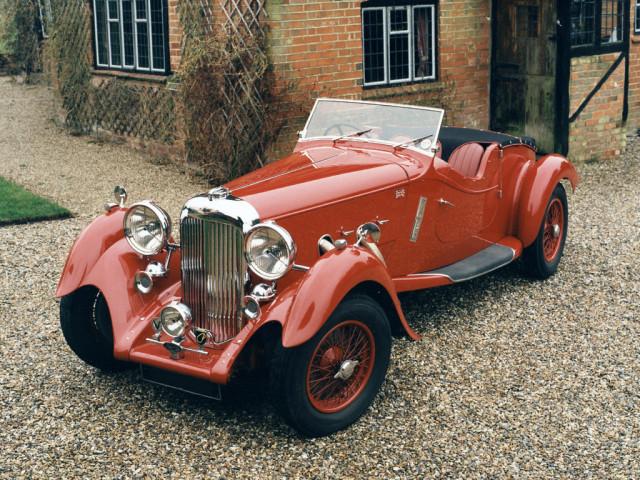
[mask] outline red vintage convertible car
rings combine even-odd
[[[138,363],[146,380],[213,397],[235,376],[268,365],[274,405],[290,425],[309,436],[326,435],[348,426],[364,413],[384,380],[390,357],[392,331],[418,339],[403,315],[398,292],[452,284],[477,277],[523,257],[528,273],[541,279],[554,274],[561,259],[568,225],[567,201],[563,180],[574,188],[579,179],[572,164],[560,155],[536,156],[535,141],[482,130],[440,127],[444,112],[439,109],[358,101],[318,99],[292,155],[185,202],[179,221],[179,244],[172,238],[169,215],[151,200],[124,207],[126,192],[116,187],[117,203],[106,204],[106,212],[85,228],[70,252],[58,288],[62,330],[71,349],[86,363],[110,372]]]

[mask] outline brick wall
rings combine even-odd
[[[626,126],[622,119],[624,95],[624,62],[622,62],[592,99],[586,107],[569,127],[569,158],[575,162],[592,161],[619,155],[624,151],[626,144]],[[569,89],[570,101],[570,115],[574,114],[587,96],[604,76],[621,53],[607,54],[572,58]]]
[[[181,59],[181,49],[182,31],[178,14],[178,6],[179,0],[168,0],[167,4],[168,8],[168,27],[169,41],[170,63],[170,68],[174,73],[179,67]]]
[[[269,28],[269,53],[282,82],[293,82],[297,91],[297,102],[308,112],[318,96],[398,102],[441,107],[447,109],[446,124],[487,128],[489,124],[490,25],[490,0],[473,0],[464,2],[445,0],[439,2],[437,14],[437,46],[438,80],[405,86],[363,89],[361,11],[361,1],[313,0],[268,0],[267,5]],[[295,132],[303,126],[304,115],[292,119],[282,133],[278,148],[274,150],[274,156],[291,150],[296,141]]]
[[[635,2],[631,1],[631,16],[630,49],[629,90],[629,113],[627,125],[627,134],[635,134],[639,133],[640,127],[640,33],[634,33],[635,15]]]

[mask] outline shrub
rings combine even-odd
[[[39,15],[38,9],[34,0],[4,0],[0,6],[0,55],[13,66],[11,73],[24,72],[28,78],[33,73],[41,70]]]

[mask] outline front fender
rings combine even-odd
[[[573,165],[565,158],[559,155],[547,155],[532,165],[527,173],[521,192],[518,210],[516,234],[521,241],[524,247],[531,245],[536,239],[550,197],[557,184],[567,178],[571,183],[574,191],[579,182],[578,175]]]
[[[357,286],[370,282],[374,282],[384,289],[391,299],[398,318],[408,335],[415,339],[421,338],[408,325],[404,316],[391,278],[385,266],[376,256],[367,250],[355,247],[348,247],[343,250],[332,250],[321,257],[300,281],[293,296],[286,320],[283,325],[282,341],[283,347],[293,347],[301,344],[313,337],[345,296]]]
[[[94,220],[83,230],[74,243],[68,256],[56,292],[57,297],[65,296],[80,287],[88,284],[87,279],[91,274],[93,268],[101,256],[118,241],[124,239],[123,220],[126,209],[119,209],[102,215]]]
[[[150,259],[135,252],[130,246],[124,236],[122,222],[125,210],[121,209],[100,216],[87,226],[74,243],[63,270],[56,294],[57,297],[62,297],[84,286],[93,286],[102,292],[108,305],[111,317],[114,337],[114,355],[121,360],[128,360],[130,348],[143,329],[149,327],[149,322],[136,322],[149,311],[156,311],[162,306],[180,297],[180,266],[179,253],[175,252],[171,258],[167,277],[157,279],[151,292],[146,295],[139,293],[134,286],[134,277],[137,272],[146,268]],[[153,257],[154,260],[164,263],[166,256],[166,251]]]

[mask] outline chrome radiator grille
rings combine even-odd
[[[241,301],[244,296],[244,278],[247,267],[244,257],[244,239],[242,231],[234,225],[217,221],[202,220],[189,217],[183,220],[181,226],[181,253],[182,283],[184,302],[192,311],[194,326],[211,331],[214,343],[221,343],[234,337],[242,327],[242,317],[240,311]]]

